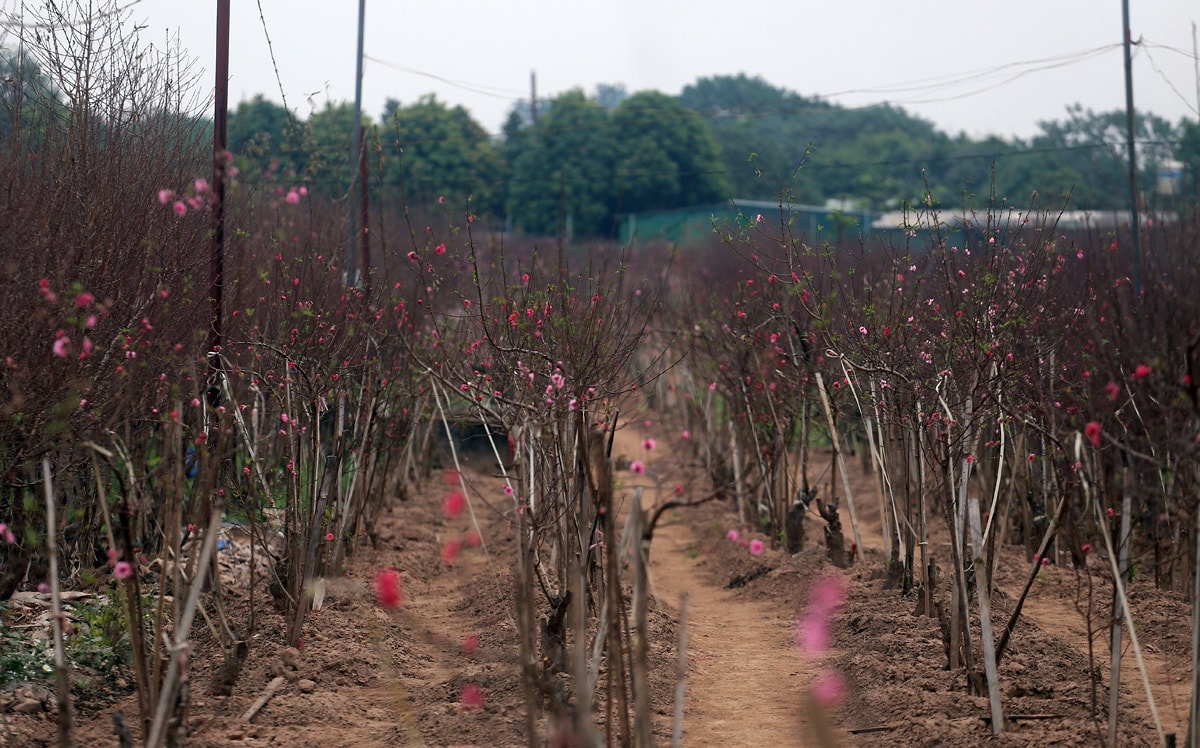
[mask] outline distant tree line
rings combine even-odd
[[[450,106],[430,94],[408,104],[389,99],[378,121],[366,116],[363,121],[373,200],[419,208],[433,206],[507,221],[512,228],[534,234],[614,235],[622,215],[744,198],[818,204],[837,199],[862,209],[883,210],[923,204],[927,197],[943,208],[982,206],[993,199],[1021,207],[1115,210],[1129,207],[1123,111],[1097,113],[1074,104],[1060,120],[1040,122],[1038,133],[1029,139],[951,135],[898,107],[883,104],[851,109],[774,86],[760,78],[738,75],[700,78],[675,97],[650,90],[629,94],[621,84],[601,85],[590,97],[579,89],[565,92],[543,106],[535,120],[528,101],[516,102],[500,134],[490,133],[461,106]],[[304,118],[259,94],[238,104],[229,117],[229,144],[245,181],[304,183],[317,193],[345,195],[350,179],[349,146],[355,122],[351,105],[327,103]],[[1194,206],[1200,190],[1200,125],[1191,120],[1175,124],[1145,112],[1137,118],[1142,192],[1152,202],[1158,166],[1172,159],[1187,165],[1180,193]],[[0,89],[0,98],[21,98],[49,88],[36,85],[37,69],[17,69],[11,56],[0,60],[10,84]],[[29,129],[53,119],[52,107],[15,106],[7,100],[0,130]]]

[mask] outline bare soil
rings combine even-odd
[[[834,649],[827,663],[845,676],[849,695],[832,714],[838,741],[859,746],[1090,746],[1102,744],[1107,728],[1109,590],[1100,567],[1080,571],[1053,565],[1040,571],[999,671],[1008,731],[992,737],[987,698],[969,694],[964,673],[947,670],[947,651],[938,619],[916,615],[917,599],[885,584],[876,482],[853,460],[849,467],[865,548],[860,563],[847,570],[832,569],[820,540],[822,521],[809,514],[807,546],[794,556],[772,547],[769,538],[737,523],[736,507],[725,501],[665,512],[656,529],[650,555],[652,654],[656,741],[670,744],[679,606],[686,592],[688,609],[683,745],[814,745],[814,715],[805,694],[817,666],[796,653],[793,630],[813,581],[830,572],[843,575],[850,594],[834,625]],[[222,654],[201,620],[198,624],[192,658],[188,746],[526,746],[513,588],[513,525],[499,479],[468,467],[474,509],[486,547],[465,544],[452,565],[439,557],[447,540],[465,541],[473,528],[469,514],[448,520],[441,511],[447,487],[440,474],[408,501],[393,503],[383,517],[375,546],[363,538],[341,576],[328,580],[325,604],[308,619],[300,652],[283,647],[283,618],[262,603],[248,661],[228,698],[207,691]],[[1150,579],[1136,579],[1129,592],[1154,696],[1165,731],[1184,737],[1189,694],[1189,611],[1176,594],[1155,590]],[[616,453],[647,462],[647,476],[619,473],[621,493],[643,484],[648,503],[673,497],[678,482],[685,498],[707,492],[686,442],[640,423],[619,433]],[[1157,746],[1157,733],[1127,637],[1121,677],[1120,745]],[[111,716],[119,710],[135,719],[137,698],[129,690],[90,695],[78,705],[78,744],[116,747]],[[54,745],[55,717],[49,710],[31,714],[0,713],[0,746]],[[995,583],[993,618],[998,637],[1029,569],[1021,547],[1005,548]],[[405,600],[399,611],[387,614],[375,605],[370,580],[384,566],[402,571]],[[276,675],[286,682],[251,723],[242,716]],[[730,529],[767,544],[760,557],[725,537]],[[246,590],[234,590],[235,623],[245,625]],[[949,551],[934,544],[930,550],[945,569]],[[659,440],[653,453],[640,446],[645,435]],[[463,703],[476,688],[484,703]],[[849,519],[843,501],[842,517],[850,545]],[[543,718],[536,727],[543,735],[552,729]],[[816,472],[830,456],[815,456]]]

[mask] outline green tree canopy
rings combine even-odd
[[[588,100],[581,90],[573,90],[559,96],[528,130],[518,150],[509,152],[512,172],[508,200],[508,210],[516,225],[530,233],[554,235],[565,229],[569,221],[573,233],[580,235],[610,235],[615,229],[612,214],[612,142],[608,111]]]
[[[385,108],[384,127],[381,137],[387,153],[386,181],[389,186],[401,186],[410,205],[430,205],[442,198],[455,209],[465,209],[469,200],[474,212],[501,213],[503,204],[502,162],[500,153],[485,129],[461,106],[449,107],[431,94],[406,107],[391,99]]]
[[[613,154],[616,207],[621,213],[674,208],[726,200],[733,196],[720,155],[720,150],[710,131],[699,116],[683,107],[678,99],[655,91],[643,91],[625,99],[612,114]]]
[[[302,169],[302,160],[299,156],[303,126],[286,108],[258,94],[249,100],[244,100],[230,113],[228,121],[228,149],[238,160],[239,167],[247,177],[293,176]]]

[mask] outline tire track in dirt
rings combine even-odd
[[[804,746],[803,688],[811,675],[792,647],[791,620],[775,609],[761,603],[736,599],[733,594],[712,584],[694,558],[696,538],[684,523],[663,518],[656,529],[650,555],[650,580],[657,599],[677,612],[683,592],[689,595],[688,627],[689,665],[683,726],[685,745],[708,746],[765,745]]]

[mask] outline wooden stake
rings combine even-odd
[[[840,447],[838,434],[833,417],[827,392],[821,372],[817,372],[815,377],[830,431],[830,436],[838,469],[841,475],[851,522],[852,533],[854,540],[856,552],[852,554],[851,562],[861,559],[865,550],[861,540],[855,507],[849,481]]]
[[[1122,630],[1123,601],[1120,596],[1114,595],[1114,608],[1111,638],[1110,697],[1108,728],[1109,745],[1115,748],[1117,744],[1120,670]],[[1124,473],[1122,505],[1118,540],[1119,574],[1122,580],[1128,577],[1129,542],[1131,503],[1131,497],[1127,483],[1129,477],[1127,469]]]
[[[679,638],[677,662],[677,678],[675,690],[674,717],[671,748],[679,748],[681,744],[684,708],[685,683],[688,670],[687,637],[688,601],[688,594],[684,592],[681,599],[680,607]]]
[[[54,499],[49,459],[44,456],[42,461],[47,528],[46,539],[51,593],[52,621],[55,678],[57,686],[57,705],[58,747],[67,748],[74,745],[70,679],[70,665],[65,653],[64,639],[65,617],[63,613],[58,575],[58,561],[56,504]]]
[[[987,566],[983,561],[983,548],[979,502],[977,498],[970,498],[968,507],[971,535],[972,559],[976,574],[976,588],[981,625],[981,636],[987,682],[989,700],[992,717],[991,721],[993,734],[998,735],[1004,731],[1004,724],[992,627],[989,593],[990,586],[987,579]]]

